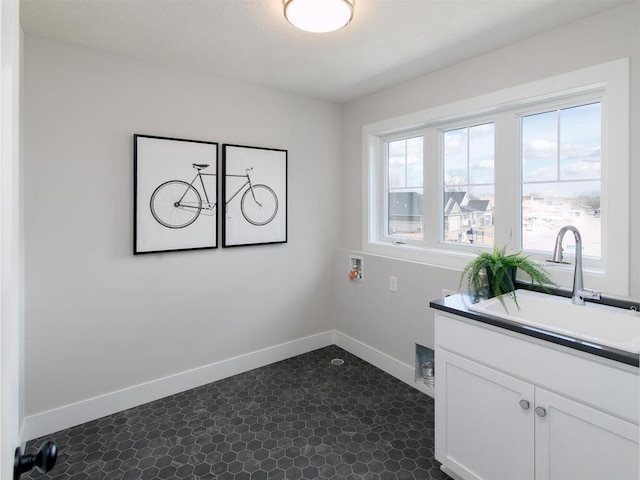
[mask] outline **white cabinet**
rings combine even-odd
[[[435,423],[436,440],[435,453],[437,459],[463,478],[477,480],[487,479],[496,480],[533,480],[534,462],[534,432],[531,414],[534,392],[532,385],[444,350],[438,350],[436,354],[437,362],[436,414]]]
[[[435,456],[451,474],[465,480],[601,480],[609,477],[618,480],[635,480],[639,479],[638,428],[638,380],[637,369],[608,365],[562,351],[561,347],[547,347],[540,341],[529,341],[526,337],[476,325],[459,317],[436,314],[436,381]],[[625,397],[612,401],[611,396]]]
[[[547,480],[575,478],[580,480],[623,479],[635,480],[640,478],[638,460],[638,426],[562,396],[537,388],[536,393],[536,422],[535,426],[536,480]]]

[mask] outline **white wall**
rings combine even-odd
[[[334,329],[329,309],[333,260],[338,239],[340,194],[331,186],[340,173],[340,107],[334,104],[228,81],[200,76],[131,59],[25,35],[25,94],[26,342],[26,414],[32,416],[128,388]],[[289,244],[132,256],[133,167],[132,133],[288,149]]]
[[[348,255],[362,248],[362,127],[368,124],[461,100],[624,57],[631,57],[631,117],[630,228],[630,292],[635,299],[640,298],[640,192],[637,186],[640,180],[639,143],[640,46],[639,3],[635,2],[545,33],[347,104],[344,111],[344,148],[345,170],[349,183],[344,185],[344,206],[342,245],[345,249],[336,261],[337,286],[335,294],[337,299],[336,329],[411,367],[414,362],[414,344],[421,339],[432,347],[433,314],[428,307],[429,300],[440,297],[442,288],[458,288],[459,272],[435,267],[368,255],[364,255],[365,271],[374,272],[361,285],[347,285]],[[388,292],[389,275],[397,276],[399,285],[398,294]]]
[[[335,268],[338,277],[335,283],[336,291],[336,330],[341,334],[347,335],[354,341],[362,343],[359,350],[354,351],[350,344],[338,344],[391,374],[409,383],[413,382],[415,359],[415,344],[433,348],[433,318],[428,302],[442,296],[442,289],[457,291],[459,283],[460,271],[452,269],[430,267],[416,262],[404,261],[343,249],[337,251]],[[347,276],[351,254],[363,257],[364,278],[362,282],[349,280]],[[397,277],[397,293],[389,290],[389,276]]]

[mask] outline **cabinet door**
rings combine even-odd
[[[635,480],[639,478],[638,426],[634,424],[537,387],[536,392],[536,480],[565,480],[569,479],[592,480],[612,479],[619,480]]]
[[[532,480],[534,475],[534,389],[532,385],[442,349],[437,349],[436,356],[435,449],[436,458],[455,474],[466,480]]]

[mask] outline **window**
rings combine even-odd
[[[556,236],[561,227],[572,223],[582,233],[585,286],[613,294],[628,295],[629,221],[629,76],[628,59],[615,61],[381,122],[364,127],[365,216],[363,251],[460,269],[479,251],[497,246],[506,247],[509,252],[524,251],[537,261],[544,263],[553,249]],[[548,270],[559,285],[570,288],[573,277],[573,265],[554,265]],[[565,236],[565,258],[572,263],[573,238]]]
[[[387,173],[386,177],[387,189],[387,199],[386,232],[388,236],[397,239],[423,239],[423,139],[421,135],[415,137],[392,140],[386,142]]]
[[[443,153],[442,157],[443,171],[443,188],[442,241],[447,242],[455,242],[471,244],[483,244],[494,245],[494,215],[493,211],[494,195],[494,123],[478,125],[442,131]]]
[[[555,235],[562,226],[571,224],[578,228],[584,238],[582,255],[600,259],[602,238],[601,223],[601,102],[597,102],[526,115],[521,118],[522,141],[521,145],[522,173],[522,245],[525,250],[538,251],[548,251],[555,239]],[[566,249],[576,251],[572,236],[566,236],[570,241]]]

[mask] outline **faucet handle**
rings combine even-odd
[[[597,291],[589,289],[583,289],[585,288],[581,289],[577,292],[577,296],[582,300],[587,299],[593,299],[600,300],[601,296],[601,293]]]

